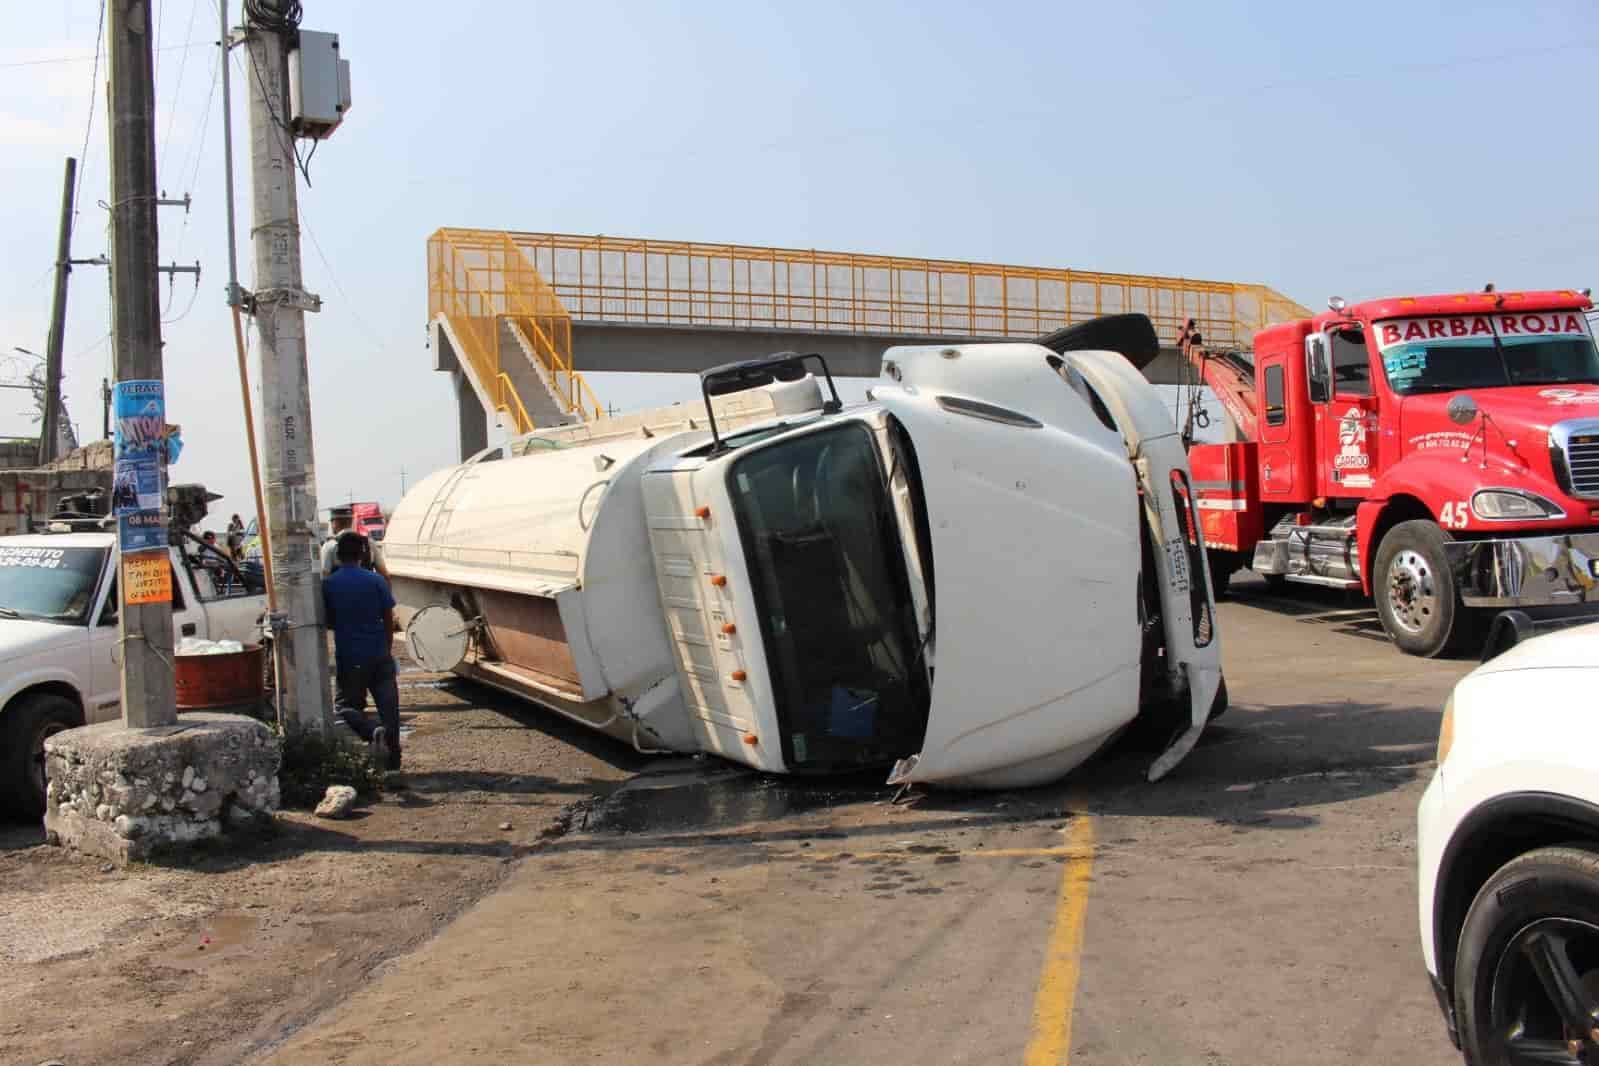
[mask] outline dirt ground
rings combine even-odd
[[[563,827],[562,812],[577,801],[610,791],[637,766],[624,749],[488,690],[402,666],[402,726],[415,729],[406,739],[404,784],[362,807],[351,820],[330,822],[299,812],[284,813],[274,834],[241,847],[200,853],[179,865],[117,868],[46,845],[35,826],[0,825],[0,1062],[234,1064],[348,996],[380,962],[413,949],[500,883],[518,858],[543,846]]]
[[[348,823],[285,814],[275,837],[177,866],[116,870],[39,845],[36,829],[0,832],[0,1065],[135,1063],[386,1066],[458,1063],[874,1064],[884,1062],[1246,1065],[1457,1062],[1422,974],[1415,916],[1414,806],[1429,775],[1443,698],[1471,662],[1407,659],[1385,642],[1370,607],[1330,596],[1270,597],[1256,581],[1219,610],[1232,708],[1177,771],[1153,787],[1144,779],[1149,754],[1119,749],[1054,786],[1018,793],[893,795],[879,780],[804,782],[759,777],[710,760],[650,760],[491,691],[405,673],[408,790],[388,793]]]

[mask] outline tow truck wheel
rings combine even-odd
[[[1468,610],[1459,602],[1444,548],[1450,537],[1431,520],[1413,520],[1394,525],[1378,546],[1373,575],[1373,593],[1382,626],[1400,649],[1417,656],[1434,657],[1456,648],[1469,635]]]
[[[0,717],[4,740],[0,750],[0,806],[26,818],[39,818],[45,810],[46,786],[44,742],[57,733],[83,725],[83,716],[76,704],[62,696],[46,692],[22,697]]]

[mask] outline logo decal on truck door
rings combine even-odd
[[[1336,473],[1335,479],[1350,487],[1366,487],[1372,484],[1369,469],[1371,464],[1367,448],[1368,427],[1365,413],[1357,407],[1351,405],[1341,417],[1338,424],[1339,453],[1334,457],[1333,466]]]
[[[1340,419],[1338,434],[1340,452],[1333,462],[1336,469],[1369,469],[1370,461],[1366,451],[1367,429],[1363,414],[1359,408],[1351,406]]]

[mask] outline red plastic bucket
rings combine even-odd
[[[262,699],[263,649],[259,644],[245,645],[240,652],[181,655],[174,655],[176,706],[178,710],[216,709],[226,707],[257,707]]]

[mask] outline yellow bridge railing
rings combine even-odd
[[[1254,333],[1268,324],[1311,315],[1307,309],[1264,285],[1178,278],[792,249],[523,232],[440,231],[509,241],[533,267],[573,320],[645,325],[1028,339],[1103,314],[1140,311],[1152,318],[1164,343],[1174,344],[1185,320],[1192,317],[1210,347],[1249,347]]]
[[[532,425],[498,359],[500,320],[509,318],[521,329],[565,411],[585,417],[599,405],[572,361],[572,322],[920,336],[1027,339],[1104,314],[1140,312],[1150,316],[1164,342],[1174,345],[1186,319],[1193,319],[1210,349],[1249,348],[1254,333],[1270,324],[1311,315],[1311,311],[1264,285],[1165,277],[806,250],[545,233],[441,229],[429,239],[430,314],[448,314],[483,382],[495,382],[496,402],[517,420],[519,432]]]
[[[517,434],[536,427],[500,357],[502,323],[508,322],[519,330],[550,384],[550,390],[560,410],[583,419],[600,416],[600,407],[589,385],[572,365],[571,316],[540,273],[504,232],[440,229],[428,241],[429,319],[442,313],[447,318],[477,376],[490,393],[491,402],[514,423]]]

